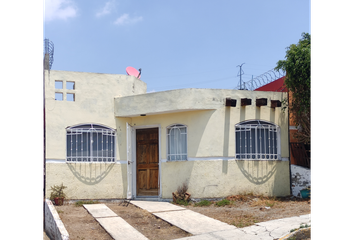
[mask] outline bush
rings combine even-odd
[[[188,205],[189,202],[192,195],[187,192],[188,188],[188,186],[186,182],[182,184],[184,185],[178,187],[176,191],[172,193],[173,198],[173,202],[182,205]]]
[[[230,205],[231,203],[229,200],[225,199],[222,200],[215,203],[215,205],[219,207],[221,206]]]

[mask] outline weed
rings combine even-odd
[[[176,204],[180,205],[184,205],[185,206],[189,205],[189,201],[182,199],[177,199],[176,202]]]
[[[300,228],[300,229],[303,228],[307,228],[311,226],[307,224],[303,225],[301,223]]]
[[[232,222],[232,225],[237,226],[235,227],[241,228],[249,226],[254,224],[255,223],[259,222],[255,216],[246,214],[245,215],[241,215],[236,218],[234,222]]]
[[[65,212],[61,210],[57,210],[57,213],[63,213]]]
[[[193,204],[196,206],[202,207],[203,206],[208,206],[212,204],[212,202],[208,200],[201,200],[200,202]]]
[[[90,200],[86,201],[80,201],[82,200],[78,201],[75,203],[75,206],[80,207],[85,204],[95,204],[100,203],[98,201],[94,201]]]
[[[215,202],[215,205],[219,207],[222,206],[230,205],[231,203],[228,199],[225,199]]]

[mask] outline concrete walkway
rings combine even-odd
[[[127,239],[148,240],[145,236],[139,232],[124,220],[116,214],[104,204],[86,204],[88,205],[83,205],[84,207],[114,239]]]
[[[166,202],[138,201],[131,201],[131,203],[150,212],[156,216],[196,236],[193,236],[179,239],[183,240],[214,240],[219,239],[229,240],[234,239],[257,240],[269,240],[278,239],[289,234],[292,229],[298,228],[302,225],[311,225],[310,215],[274,220],[266,222],[258,223],[252,226],[243,228],[236,228],[236,227],[192,211]]]
[[[302,225],[311,225],[310,215],[274,220],[266,222],[258,223],[252,226],[243,228],[236,228],[236,227],[181,207],[166,202],[146,201],[131,201],[130,203],[140,208],[144,209],[167,222],[184,230],[194,235],[190,237],[179,238],[185,240],[214,240],[219,239],[229,240],[234,239],[257,240],[269,240],[278,239],[287,235],[293,229],[298,228]],[[148,239],[122,219],[104,204],[83,205],[87,210],[114,239]]]

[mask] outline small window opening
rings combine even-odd
[[[63,93],[55,93],[55,100],[59,101],[63,101]]]
[[[71,82],[70,81],[66,82],[66,89],[69,90],[74,90],[75,88],[75,82]]]
[[[63,81],[57,81],[56,79],[55,84],[55,89],[63,89]]]
[[[71,93],[67,93],[67,101],[75,101],[75,94]]]

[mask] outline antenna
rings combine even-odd
[[[240,76],[240,83],[239,85],[240,89],[238,90],[242,90],[242,76],[244,73],[242,69],[242,65],[246,63],[244,63],[235,67],[240,67],[240,70],[237,76]]]

